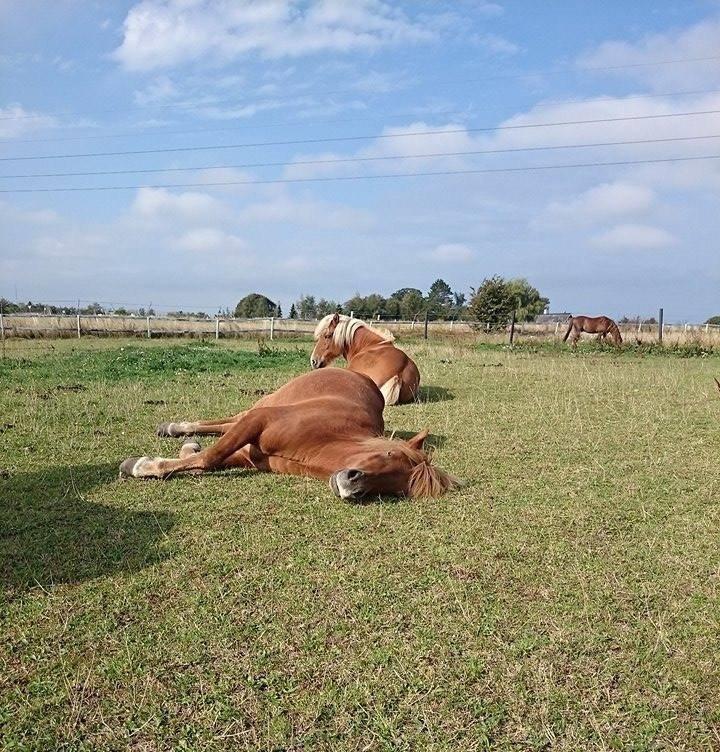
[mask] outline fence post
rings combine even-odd
[[[705,329],[705,330],[706,335],[709,331],[709,323],[706,322]],[[1,313],[0,316],[0,323],[2,319]]]
[[[516,314],[514,309],[511,316],[510,328],[509,341],[510,346],[513,347],[514,337],[515,332]]]
[[[426,309],[425,313],[424,324],[424,339],[427,340],[428,338],[428,312]]]
[[[4,316],[4,315],[2,311],[0,311],[0,336],[2,340],[3,344],[4,343],[5,337]]]
[[[151,337],[150,318],[150,316],[147,316],[146,319],[147,334],[147,338],[150,339]]]
[[[78,311],[76,318],[76,320],[77,338],[80,339],[81,335],[80,313]]]
[[[351,310],[350,313],[350,318],[353,318],[354,316],[354,311]]]
[[[274,317],[270,317],[270,340],[274,340],[274,327],[275,319]]]
[[[660,307],[659,312],[659,317],[658,332],[659,342],[661,345],[663,341],[664,319],[664,309]]]
[[[555,331],[554,335],[557,339],[558,331],[560,323],[559,321],[556,321]]]

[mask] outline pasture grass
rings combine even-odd
[[[360,505],[342,503],[320,481],[239,472],[147,482],[117,481],[117,466],[126,455],[177,453],[179,442],[153,436],[159,421],[234,414],[306,367],[309,344],[285,343],[261,352],[256,343],[88,343],[61,343],[51,355],[29,351],[0,363],[0,630],[0,736],[4,750],[70,750],[710,750],[720,748],[720,658],[718,654],[720,563],[720,397],[711,379],[720,372],[716,357],[679,358],[580,347],[579,352],[409,343],[425,382],[421,403],[386,410],[387,428],[403,435],[430,426],[438,464],[469,481],[466,488],[438,500],[382,500]]]

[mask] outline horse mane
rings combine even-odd
[[[336,345],[340,347],[348,347],[351,343],[356,332],[359,328],[363,327],[380,337],[385,341],[392,342],[395,338],[389,331],[380,329],[373,327],[364,321],[347,315],[339,314],[340,320],[337,325],[333,334],[333,340]],[[319,321],[314,331],[314,339],[318,340],[322,334],[328,327],[334,315],[335,314],[328,314]]]
[[[410,462],[413,466],[408,483],[408,495],[413,498],[433,498],[441,496],[447,491],[460,487],[462,484],[460,480],[432,464],[432,456],[424,450],[411,447],[405,442],[381,437],[366,439],[363,443],[368,449],[382,450],[390,449],[401,452]]]

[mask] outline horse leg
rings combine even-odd
[[[400,401],[400,397],[402,385],[401,377],[398,374],[392,377],[379,388],[383,396],[386,405],[395,405]]]
[[[222,435],[248,412],[244,411],[234,416],[224,418],[190,422],[190,421],[181,422],[163,423],[158,426],[156,432],[158,437],[168,437],[177,438],[198,435]]]
[[[215,444],[204,450],[199,451],[194,447],[183,448],[180,459],[151,458],[147,456],[127,458],[120,466],[120,477],[151,478],[163,478],[178,472],[205,472],[222,468],[228,460],[257,438],[264,429],[272,415],[269,409],[249,410],[242,419],[233,424]]]
[[[570,340],[571,347],[576,348],[578,342],[580,338],[581,332],[578,328],[573,328],[572,333]]]

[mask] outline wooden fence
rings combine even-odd
[[[228,318],[207,319],[102,315],[0,314],[0,336],[4,340],[13,338],[78,338],[91,336],[102,337],[184,337],[215,338],[252,337],[272,339],[284,337],[311,337],[317,322],[309,320],[269,318],[244,319]],[[373,325],[391,332],[400,338],[425,336],[429,339],[452,336],[502,341],[510,328],[498,330],[477,322],[457,321],[421,321],[372,321]],[[696,341],[703,344],[720,345],[720,325],[692,324],[671,325],[665,324],[663,328],[663,341],[669,344]],[[562,339],[566,326],[565,322],[551,323],[515,323],[515,339]],[[620,324],[624,340],[652,342],[659,340],[659,324]]]

